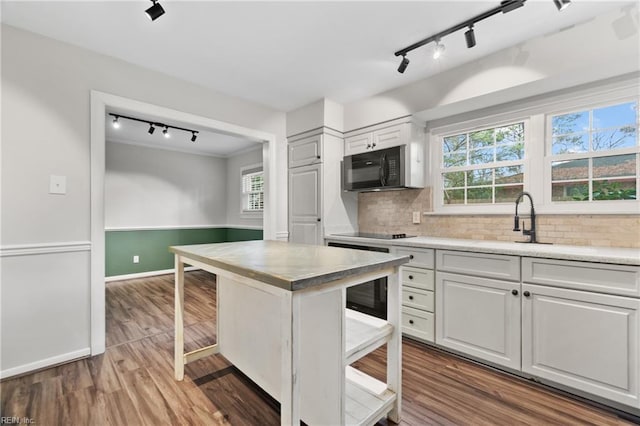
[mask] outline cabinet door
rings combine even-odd
[[[522,370],[533,375],[640,409],[638,384],[640,379],[640,360],[638,352],[640,329],[639,317],[640,299],[533,285],[523,284],[522,353]]]
[[[321,209],[321,164],[311,166],[299,167],[289,170],[289,227],[290,237],[289,241],[298,243],[313,244],[319,245],[323,243],[322,236]]]
[[[410,125],[405,123],[406,124],[401,124],[391,127],[379,130],[373,132],[372,148],[376,150],[379,149],[384,149],[408,143],[408,134],[407,134]]]
[[[520,369],[520,342],[520,284],[497,280],[448,273],[436,272],[436,343],[463,353],[500,365],[515,369]],[[517,291],[516,295],[512,294],[513,289]]]
[[[288,144],[288,164],[289,168],[304,166],[319,163],[322,161],[322,135],[317,135],[297,141]]]
[[[345,138],[345,149],[344,156],[362,153],[372,149],[372,132],[362,134]]]

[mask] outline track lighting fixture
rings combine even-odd
[[[465,33],[465,37],[467,48],[471,48],[475,46],[476,45],[476,41],[475,36],[473,25],[470,25],[468,30]]]
[[[151,0],[154,4],[145,11],[145,12],[148,17],[153,21],[154,21],[165,13],[165,11],[161,5],[159,4],[157,0]]]
[[[165,138],[169,138],[171,135],[169,131],[169,128],[191,133],[191,141],[194,142],[196,141],[199,131],[165,124],[163,123],[151,121],[140,119],[134,117],[112,114],[114,113],[109,113],[113,118],[114,116],[113,123],[114,128],[120,128],[119,119],[124,119],[145,123],[149,125],[148,133],[152,136],[155,131],[156,127],[163,128],[162,133]]]
[[[571,3],[571,1],[569,0],[553,0],[554,3],[559,12],[567,8]]]
[[[404,73],[406,69],[410,62],[410,61],[404,54],[401,62],[398,68],[398,72],[400,73]]]
[[[395,52],[395,56],[402,56],[402,60],[398,68],[398,72],[402,73],[405,71],[409,61],[405,56],[410,52],[418,48],[433,42],[437,43],[433,55],[434,59],[438,59],[442,54],[444,50],[444,46],[441,42],[442,38],[448,35],[463,29],[468,28],[465,34],[466,47],[471,48],[476,45],[476,39],[474,29],[475,24],[497,14],[505,14],[523,6],[527,0],[502,0],[499,5],[487,11],[456,25],[442,31]],[[571,4],[571,0],[553,0],[558,10],[562,10]]]
[[[438,41],[436,41],[436,45],[434,49],[433,58],[433,59],[437,59],[441,57],[445,50],[445,46]]]

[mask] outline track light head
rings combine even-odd
[[[471,25],[467,31],[465,33],[465,37],[466,43],[468,48],[473,48],[476,44],[476,40],[473,25]]]
[[[114,116],[113,122],[112,123],[113,127],[117,129],[120,128],[119,117],[120,116]]]
[[[445,50],[445,46],[438,41],[437,39],[435,49],[434,47],[433,59],[437,59],[441,57]]]
[[[192,131],[192,133],[191,142],[195,142],[197,138],[197,134],[196,134],[197,132],[196,131]]]
[[[148,17],[153,21],[154,21],[165,13],[165,11],[161,5],[156,1],[158,0],[151,0],[154,4],[145,11],[145,12]]]
[[[410,60],[404,55],[403,54],[402,60],[397,70],[400,73],[404,73],[406,69],[410,62]]]
[[[569,0],[553,0],[554,3],[559,12],[567,8],[571,3],[571,1]]]
[[[170,134],[168,130],[168,126],[165,126],[164,130],[162,132],[165,138],[170,138]]]
[[[154,125],[152,124],[154,123],[149,123],[149,127],[150,126],[148,130],[148,133],[152,135],[154,133],[155,129]]]

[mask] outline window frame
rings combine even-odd
[[[264,168],[262,163],[258,163],[249,165],[240,168],[240,217],[245,218],[262,218],[264,211],[264,204],[262,210],[249,210],[246,208],[248,203],[248,195],[251,193],[259,193],[258,191],[244,192],[244,179],[246,175],[262,174],[264,183]],[[264,184],[262,192],[264,198]]]
[[[551,202],[551,162],[558,159],[546,154],[551,151],[551,116],[588,109],[599,108],[632,101],[640,101],[640,85],[636,79],[620,79],[620,80],[598,85],[593,84],[552,94],[542,97],[518,101],[428,122],[428,157],[426,163],[429,168],[427,185],[432,187],[432,210],[424,215],[514,215],[514,204],[483,204],[449,205],[444,204],[442,198],[443,185],[442,172],[442,141],[445,136],[500,126],[521,121],[525,121],[525,150],[523,188],[533,196],[537,214],[586,214],[591,215],[640,214],[640,200],[601,200],[585,202]],[[597,151],[614,155],[640,152],[640,147],[609,151]],[[640,182],[640,160],[636,163],[638,180]]]

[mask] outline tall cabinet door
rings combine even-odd
[[[290,242],[298,243],[323,245],[322,230],[321,181],[321,164],[314,165],[294,168],[289,170],[289,218]]]
[[[436,272],[436,343],[441,345],[493,363],[515,369],[520,369],[520,325],[521,305],[519,291],[520,283],[441,272]]]
[[[640,393],[639,389],[640,371],[639,345],[640,333],[640,299],[527,284],[523,284],[522,350],[522,371],[640,409]]]

